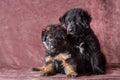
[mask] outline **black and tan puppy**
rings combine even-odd
[[[79,8],[76,8],[72,9],[66,12],[63,16],[59,18],[60,23],[66,26],[67,30],[67,31],[69,42],[71,45],[79,49],[78,60],[77,62],[78,66],[77,68],[80,73],[83,72],[95,74],[103,74],[105,73],[105,69],[106,61],[104,55],[101,53],[100,46],[99,42],[96,36],[90,27],[91,17],[87,12],[87,11],[84,10]]]
[[[69,77],[76,77],[77,75],[76,68],[76,64],[74,58],[72,54],[72,52],[70,48],[68,42],[67,44],[66,34],[66,30],[58,24],[54,24],[56,25],[48,25],[44,30],[43,28],[42,35],[42,41],[46,51],[45,61],[45,65],[42,67],[38,68],[34,68],[33,70],[37,70],[42,71],[44,76],[55,75],[53,74],[60,73],[64,73]]]

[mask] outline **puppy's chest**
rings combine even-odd
[[[78,44],[80,45],[76,45],[76,48],[78,48],[80,53],[83,54],[85,50],[85,42],[81,42],[81,43]]]
[[[45,58],[46,63],[47,62],[52,61],[53,62],[57,60],[58,61],[62,61],[63,62],[68,59],[71,58],[71,54],[65,53],[60,53],[54,56],[52,56],[50,55]]]

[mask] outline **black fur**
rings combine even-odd
[[[79,53],[79,54],[76,55],[79,55],[75,58],[78,59],[77,62],[77,66],[78,64],[77,68],[79,73],[83,73],[98,74],[104,74],[106,71],[105,67],[106,65],[106,61],[105,57],[102,53],[100,49],[100,45],[98,40],[96,36],[90,27],[90,23],[92,18],[91,17],[87,12],[87,11],[84,10],[79,8],[76,8],[72,9],[66,12],[63,16],[59,18],[59,20],[61,23],[61,24],[66,26],[67,30],[67,34],[68,34],[67,36],[70,44],[75,48],[76,48],[76,50],[74,50],[78,54],[77,49],[79,49]]]
[[[56,55],[51,53],[53,52],[57,52],[55,51],[59,52],[60,49],[60,52],[62,48],[60,47],[65,47],[61,44],[63,44],[63,42],[67,40],[66,35],[66,30],[62,27],[60,26],[62,25],[57,24],[55,25],[48,25],[44,30],[43,28],[42,35],[42,42],[45,42],[47,45],[47,49],[46,46],[43,44],[47,52],[48,55],[48,53],[54,55]],[[56,30],[59,28],[60,28],[60,30]],[[46,29],[49,28],[49,30]]]

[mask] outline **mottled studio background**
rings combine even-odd
[[[41,31],[46,25],[51,24],[59,23],[58,19],[61,16],[68,10],[72,8],[82,8],[86,10],[91,14],[92,18],[91,26],[100,41],[101,47],[101,48],[107,59],[108,64],[113,63],[120,63],[120,0],[0,0],[0,69],[6,68],[9,69],[9,68],[18,69],[29,68],[41,65],[43,64],[44,54],[45,54],[44,49],[41,42]]]

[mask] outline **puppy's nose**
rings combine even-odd
[[[72,29],[68,29],[69,33],[70,32],[74,31]]]
[[[54,47],[55,46],[51,46],[52,50]]]

